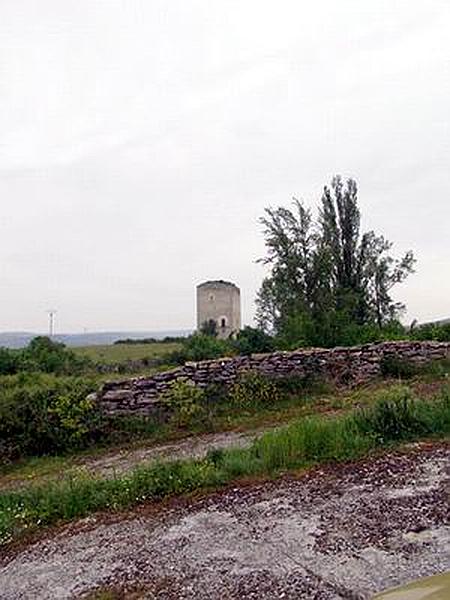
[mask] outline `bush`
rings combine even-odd
[[[166,406],[170,413],[172,423],[179,427],[186,427],[201,423],[205,420],[206,412],[204,405],[205,401],[205,395],[204,391],[191,382],[185,381],[177,381],[162,395],[161,402]]]
[[[88,394],[96,387],[91,382],[71,377],[56,377],[51,375],[22,374],[2,378],[2,384],[0,388],[0,458],[11,459],[26,455],[37,455],[52,454],[86,447],[96,439],[101,423],[101,416],[96,405],[87,399]]]
[[[270,335],[261,330],[247,326],[238,333],[236,339],[233,344],[237,351],[241,355],[249,355],[255,353],[268,353],[274,351],[275,347],[274,340]]]
[[[427,324],[416,327],[411,330],[410,335],[412,339],[421,341],[428,340],[447,342],[450,341],[450,322],[445,323],[435,323]]]
[[[331,313],[323,314],[320,319],[315,319],[302,313],[294,314],[287,318],[284,325],[275,338],[275,346],[282,350],[290,350],[302,347],[323,347],[330,348],[338,346],[352,346],[389,340],[396,340],[407,339],[408,335],[400,322],[393,320],[387,323],[381,328],[374,323],[359,324],[350,318],[346,310],[338,310]]]
[[[372,407],[361,410],[355,414],[354,419],[359,431],[376,438],[378,443],[387,443],[413,439],[419,436],[430,435],[439,432],[450,432],[450,395],[447,388],[437,401],[421,401],[414,397],[410,389],[400,386],[386,394]]]
[[[19,354],[6,348],[0,347],[0,375],[7,375],[16,373],[18,370],[18,362]]]
[[[382,375],[386,377],[394,377],[402,379],[409,379],[413,377],[429,375],[435,378],[447,377],[450,371],[450,360],[447,358],[429,361],[424,363],[416,363],[394,356],[385,356],[381,361],[380,366]]]
[[[79,374],[91,366],[89,359],[79,357],[73,352],[67,349],[64,344],[55,342],[49,338],[44,336],[40,336],[33,339],[26,348],[19,350],[9,350],[5,348],[0,348],[0,375],[13,374],[20,372],[40,372],[72,375]]]
[[[275,382],[267,377],[251,371],[243,373],[231,387],[229,391],[228,398],[230,404],[240,408],[246,408],[262,406],[269,406],[276,403],[280,398],[279,391]]]
[[[86,368],[89,363],[88,359],[79,357],[73,352],[67,349],[64,344],[55,342],[49,338],[44,336],[33,338],[26,349],[22,351],[21,362],[21,370],[30,371],[40,371],[48,373],[66,374],[71,375],[80,373]]]
[[[324,378],[322,378],[317,375],[309,375],[303,376],[295,374],[275,378],[274,382],[278,389],[280,394],[284,396],[296,396],[299,394],[303,395],[307,393],[318,394],[329,394],[332,390],[332,384]]]
[[[419,366],[412,362],[395,356],[384,356],[380,363],[381,374],[385,377],[392,377],[408,379],[417,375],[420,371]]]
[[[229,355],[233,353],[233,349],[231,344],[228,340],[223,340],[207,335],[197,333],[184,340],[182,349],[169,354],[167,360],[173,364],[182,364],[188,361],[192,361],[196,362],[204,360],[220,358]]]

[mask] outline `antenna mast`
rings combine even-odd
[[[53,337],[54,333],[54,322],[57,311],[56,309],[48,309],[47,312],[49,316],[49,338]]]

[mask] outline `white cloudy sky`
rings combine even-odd
[[[315,206],[322,188],[336,172],[358,180],[364,224],[393,240],[398,253],[412,247],[418,258],[417,273],[398,290],[398,297],[409,304],[408,318],[450,317],[450,2],[446,0],[278,0],[0,0],[0,330],[46,329],[46,308],[57,307],[59,331],[190,328],[194,321],[194,284],[208,278],[230,278],[242,287],[245,322],[252,322],[254,295],[264,272],[254,261],[264,250],[258,219],[266,205],[288,204],[293,194]]]

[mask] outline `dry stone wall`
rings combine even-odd
[[[212,384],[231,385],[243,372],[252,371],[272,377],[282,377],[291,375],[304,376],[314,375],[332,380],[339,385],[358,385],[380,376],[382,360],[392,357],[418,364],[450,356],[450,342],[406,342],[387,342],[346,348],[342,347],[330,349],[301,349],[296,351],[233,357],[185,364],[184,366],[149,377],[142,377],[106,383],[95,397],[105,412],[112,415],[150,415],[157,409],[161,394],[176,381],[185,380],[202,387]]]

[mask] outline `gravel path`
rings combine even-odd
[[[60,480],[83,472],[95,476],[109,478],[119,476],[130,471],[140,465],[157,461],[163,461],[193,458],[203,458],[212,449],[224,449],[232,447],[249,447],[255,438],[274,427],[240,432],[231,431],[198,435],[168,443],[132,448],[116,449],[96,457],[83,456],[76,459],[73,464],[63,472],[58,472],[34,479],[27,477],[6,477],[0,481],[0,491],[17,489],[51,480]]]
[[[286,477],[276,481],[239,487],[198,500],[174,501],[159,507],[144,507],[125,517],[111,518],[103,517],[91,518],[65,528],[25,549],[0,560],[0,599],[5,600],[59,600],[79,597],[103,586],[116,586],[125,591],[123,598],[168,599],[274,599],[349,600],[366,599],[380,589],[423,576],[450,569],[449,490],[450,445],[441,445],[414,446],[406,453],[396,453],[357,463],[317,469],[299,478]]]
[[[265,430],[260,430],[245,432],[236,432],[232,431],[194,436],[178,441],[154,446],[118,451],[92,459],[85,459],[80,466],[91,473],[103,477],[111,477],[125,473],[141,464],[159,460],[174,460],[192,458],[203,458],[212,449],[224,449],[232,447],[245,447],[250,446],[253,440]]]

